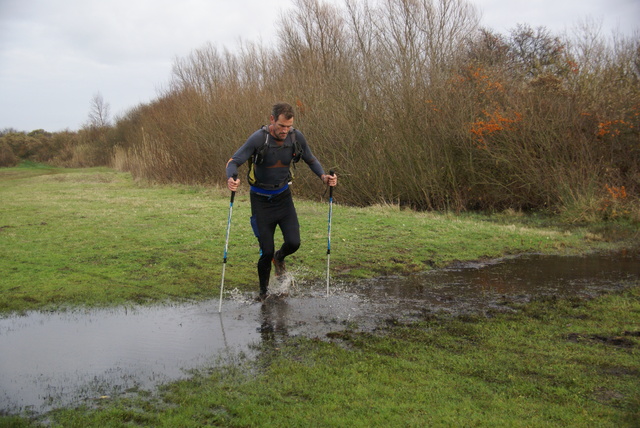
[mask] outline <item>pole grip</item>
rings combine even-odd
[[[330,200],[333,196],[333,186],[330,186],[329,190],[330,196]],[[335,174],[334,170],[331,169],[329,172],[329,174],[330,176],[334,176]]]
[[[230,204],[232,204],[234,203],[235,193],[237,192],[233,191],[232,190],[230,200]],[[237,179],[238,175],[237,172],[236,174],[233,174],[232,179],[233,177],[234,181]]]

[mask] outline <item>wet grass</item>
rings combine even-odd
[[[0,169],[0,273],[0,313],[38,309],[59,310],[69,306],[97,306],[210,298],[218,296],[229,201],[227,190],[199,187],[141,185],[133,182],[130,176],[107,169],[61,169],[32,165]],[[604,235],[592,232],[588,227],[575,227],[569,230],[546,224],[543,220],[513,216],[454,215],[434,213],[418,213],[391,206],[356,208],[339,205],[339,187],[336,191],[332,222],[331,276],[338,281],[388,274],[404,274],[423,271],[458,260],[472,260],[525,252],[562,253],[611,248],[621,245],[619,240],[610,243]],[[255,267],[259,248],[249,225],[250,207],[246,190],[237,195],[234,207],[225,282],[225,289],[257,290]],[[297,205],[301,223],[303,244],[300,250],[288,259],[289,267],[300,268],[298,282],[323,280],[326,270],[328,204],[298,200]],[[638,227],[622,225],[627,237]]]
[[[546,299],[524,305],[509,313],[458,317],[428,312],[420,323],[402,324],[390,317],[388,327],[373,334],[341,330],[322,340],[298,337],[263,340],[256,360],[238,357],[233,363],[194,375],[190,380],[168,384],[156,393],[110,398],[78,409],[63,409],[35,419],[0,416],[0,426],[246,426],[634,426],[640,418],[640,288],[636,285],[624,291],[590,300]],[[217,297],[228,208],[228,192],[215,189],[138,185],[129,176],[106,169],[69,170],[31,167],[0,170],[0,310],[5,313],[35,309],[58,309],[80,305],[94,306],[141,302]],[[358,209],[335,204],[332,237],[332,268],[334,277],[344,279],[425,270],[457,260],[471,260],[521,252],[572,253],[622,246],[589,227],[559,228],[546,219],[417,213],[387,206]],[[254,291],[257,247],[248,223],[249,211],[248,195],[240,193],[235,203],[226,286]],[[304,267],[308,282],[322,280],[325,266],[327,204],[298,201],[304,245],[289,263]],[[638,230],[622,225],[626,239]]]
[[[257,360],[243,360],[166,386],[154,397],[119,399],[101,404],[96,408],[65,409],[48,416],[55,426],[222,426],[237,427],[260,426],[314,427],[337,426],[534,426],[613,427],[635,426],[640,417],[640,388],[637,381],[640,371],[640,289],[636,287],[623,292],[589,300],[544,300],[528,304],[515,313],[483,317],[452,318],[434,313],[422,322],[408,325],[396,325],[375,334],[345,332],[333,341],[298,338],[262,343]]]

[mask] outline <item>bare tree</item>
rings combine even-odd
[[[99,128],[106,127],[110,125],[110,107],[109,103],[105,102],[100,92],[97,92],[93,97],[91,101],[89,113],[88,118],[88,123],[90,127],[94,127]]]

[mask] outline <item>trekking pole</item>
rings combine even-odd
[[[331,241],[331,226],[332,214],[333,192],[333,186],[329,186],[329,206],[328,225],[328,229],[327,252],[327,271],[326,275],[327,291],[326,289],[327,296],[329,296],[330,274],[330,263]],[[334,177],[334,171],[330,169],[329,175]]]
[[[228,247],[230,231],[232,212],[235,195],[236,191],[232,191],[231,193],[226,232],[226,236],[225,243],[223,259],[222,272],[222,276],[220,288],[219,313],[221,313],[225,274],[227,259]],[[234,174],[232,179],[237,180],[237,174]]]

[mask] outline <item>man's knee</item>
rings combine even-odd
[[[286,242],[286,245],[289,253],[293,253],[297,251],[300,247],[301,243],[300,239],[291,239]]]
[[[269,260],[269,262],[271,261],[274,256],[275,252],[274,248],[266,249],[266,251],[263,247],[260,259],[263,260]]]

